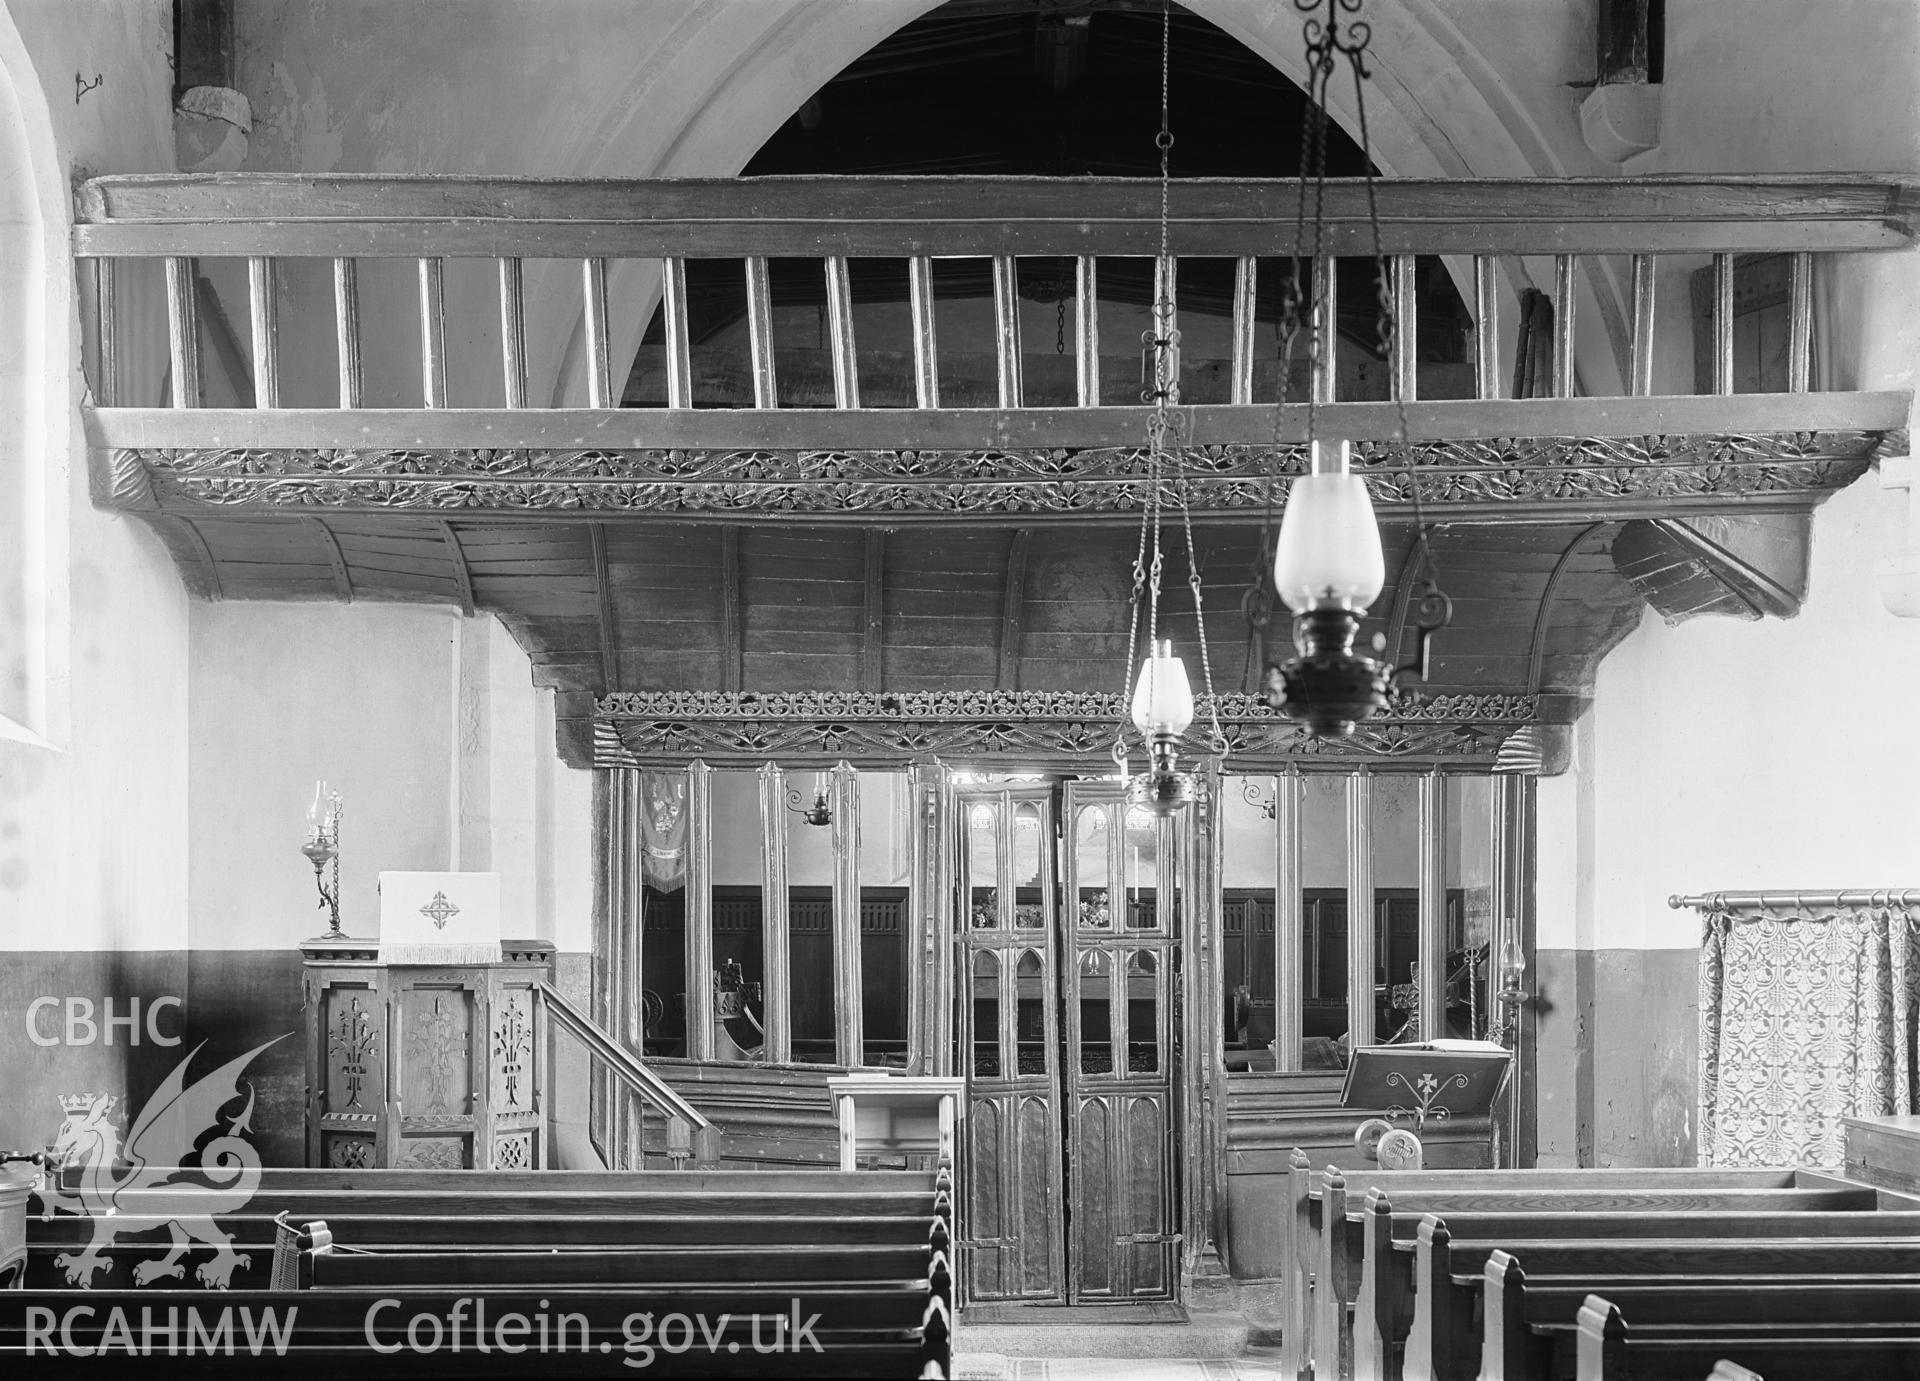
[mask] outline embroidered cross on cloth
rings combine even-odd
[[[502,956],[500,938],[500,874],[492,872],[382,872],[379,877],[381,905],[380,958],[387,964],[440,965],[499,963]]]

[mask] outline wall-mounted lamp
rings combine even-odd
[[[330,792],[324,781],[316,782],[314,797],[307,813],[308,834],[300,850],[313,865],[319,897],[318,907],[329,912],[330,928],[321,938],[331,940],[346,938],[340,924],[340,896],[339,855],[340,825],[343,810],[342,799],[337,791]],[[328,863],[332,865],[330,881],[326,872]]]
[[[811,808],[803,804],[804,797],[798,788],[790,788],[787,793],[787,808],[794,813],[800,814],[809,826],[826,827],[832,824],[833,817],[828,795],[827,779],[824,774],[816,774],[816,787],[814,799]]]
[[[1277,817],[1277,802],[1275,797],[1262,794],[1253,778],[1245,778],[1242,782],[1242,795],[1247,804],[1256,808],[1264,819],[1271,820]]]

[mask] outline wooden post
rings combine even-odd
[[[1788,392],[1803,393],[1810,389],[1812,332],[1811,309],[1811,281],[1813,270],[1812,252],[1798,250],[1792,257],[1790,281],[1790,310],[1788,348]]]
[[[777,377],[771,313],[771,295],[768,262],[766,256],[748,256],[745,261],[747,300],[747,318],[754,404],[757,409],[772,409],[778,406]]]
[[[1552,397],[1571,398],[1575,393],[1575,348],[1576,260],[1574,255],[1555,255],[1555,273],[1553,299],[1553,331],[1551,361]]]
[[[1711,319],[1712,360],[1711,364],[1712,392],[1716,395],[1731,395],[1734,391],[1733,368],[1733,282],[1734,256],[1729,253],[1716,253],[1712,259],[1712,296]]]
[[[712,936],[712,870],[711,767],[698,758],[688,765],[687,846],[684,973],[687,1057],[696,1061],[713,1059],[714,979]]]
[[[524,296],[522,260],[505,256],[498,261],[504,403],[507,408],[518,409],[527,407],[526,385],[527,381]]]
[[[996,373],[998,404],[1001,409],[1021,408],[1023,392],[1021,345],[1016,259],[1010,255],[994,255],[992,262],[992,273],[995,325]]]
[[[844,759],[834,765],[831,775],[832,843],[834,866],[832,909],[832,938],[836,1025],[836,1063],[852,1068],[863,1064],[863,1032],[859,847],[859,789],[855,769]]]
[[[174,256],[166,259],[166,292],[168,311],[171,378],[171,406],[177,409],[201,407],[201,391],[197,309],[194,290],[196,260]]]
[[[1236,405],[1250,405],[1253,401],[1253,388],[1257,307],[1257,259],[1252,256],[1241,256],[1236,260],[1232,315],[1229,402]]]
[[[1276,888],[1274,902],[1275,1026],[1273,1049],[1276,1071],[1294,1071],[1301,1068],[1304,1031],[1303,1000],[1306,978],[1302,955],[1303,933],[1301,833],[1304,808],[1304,780],[1297,770],[1288,769],[1275,775],[1275,814],[1274,831]]]
[[[583,261],[582,283],[584,304],[584,325],[588,371],[588,403],[592,409],[607,409],[615,406],[608,334],[608,303],[605,259],[590,256]]]
[[[763,873],[763,967],[764,1061],[777,1064],[791,1062],[791,985],[789,891],[786,846],[786,776],[777,763],[767,762],[759,769]]]
[[[272,259],[262,256],[251,256],[248,261],[253,386],[256,408],[277,408],[281,405],[278,357],[278,325],[277,302],[273,287]]]
[[[1323,257],[1313,262],[1310,301],[1311,339],[1318,345],[1319,357],[1310,382],[1312,397],[1317,402],[1333,402],[1336,396],[1337,364],[1336,336],[1337,332],[1336,301],[1337,259]]]
[[[1649,396],[1652,391],[1652,358],[1654,338],[1655,284],[1655,258],[1649,254],[1637,254],[1632,258],[1632,311],[1629,392],[1635,396]]]
[[[1390,294],[1393,316],[1393,345],[1391,361],[1391,396],[1403,403],[1417,400],[1417,299],[1415,281],[1415,257],[1411,255],[1396,255],[1389,258]]]
[[[848,262],[844,256],[830,256],[825,260],[826,292],[829,344],[834,380],[836,407],[843,409],[857,409],[861,407],[850,280]]]
[[[1094,256],[1084,255],[1076,258],[1076,400],[1080,407],[1096,407],[1100,401],[1100,351],[1097,290],[1097,261]]]
[[[419,306],[424,407],[443,408],[447,405],[445,352],[444,261],[437,257],[424,257],[418,260]]]
[[[916,255],[909,258],[909,300],[913,339],[916,408],[933,409],[939,407],[939,391],[936,318],[930,256]]]
[[[1446,779],[1437,770],[1427,772],[1418,779],[1419,842],[1418,873],[1418,975],[1417,994],[1420,1038],[1430,1040],[1447,1037],[1445,1014],[1446,960],[1448,951],[1445,866],[1446,852]]]
[[[663,260],[662,307],[665,341],[667,406],[672,409],[689,409],[693,407],[685,263],[682,258],[671,257]]]
[[[1371,851],[1371,778],[1363,771],[1348,775],[1346,797],[1347,889],[1347,991],[1349,1051],[1374,1042],[1376,943],[1376,926],[1373,866]]]
[[[1497,260],[1487,255],[1476,255],[1473,260],[1475,297],[1474,353],[1477,398],[1487,400],[1499,398],[1498,288],[1496,277]]]
[[[110,258],[98,258],[91,261],[95,285],[96,361],[95,390],[100,407],[120,406],[116,301],[116,261]]]
[[[362,366],[357,283],[357,264],[355,259],[340,257],[333,260],[333,277],[336,335],[339,406],[344,409],[359,409],[362,397]]]

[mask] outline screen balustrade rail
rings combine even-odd
[[[1906,440],[1908,393],[1815,391],[1815,288],[1830,257],[1912,246],[1916,185],[1869,176],[1378,182],[1378,223],[1395,329],[1369,398],[1344,366],[1370,332],[1342,323],[1340,283],[1374,275],[1365,187],[1330,186],[1320,260],[1301,269],[1311,321],[1331,343],[1317,368],[1279,357],[1263,331],[1303,245],[1293,182],[1196,180],[1173,185],[1164,261],[1156,198],[1142,182],[1109,179],[839,178],[613,182],[244,174],[97,177],[79,187],[72,246],[93,301],[88,427],[111,499],[132,510],[494,510],[593,519],[619,512],[915,518],[1060,513],[1095,519],[1137,509],[1145,493],[1145,407],[1103,347],[1101,318],[1147,314],[1144,286],[1124,311],[1101,285],[1120,276],[1171,288],[1177,326],[1195,321],[1179,294],[1205,261],[1230,290],[1212,296],[1228,345],[1205,370],[1186,369],[1180,423],[1189,504],[1198,512],[1257,508],[1304,468],[1310,390],[1319,435],[1352,437],[1379,504],[1391,510],[1419,501],[1478,521],[1738,507],[1804,508]],[[1735,392],[1736,268],[1745,256],[1784,256],[1784,367],[1764,392]],[[698,285],[729,279],[747,340],[724,396],[702,392],[690,275]],[[961,309],[935,282],[966,259],[978,274],[985,388],[960,390],[940,359]],[[777,284],[800,281],[818,312],[817,390],[782,384],[796,352],[776,344]],[[1448,292],[1472,323],[1451,381],[1422,396],[1421,311]],[[124,302],[139,274],[164,280],[166,406],[132,406],[126,362],[160,355],[159,312],[132,312]],[[878,271],[905,312],[895,351],[860,349],[855,285]],[[1035,387],[1036,354],[1022,347],[1022,300],[1056,303],[1054,359],[1040,359],[1062,387]],[[246,338],[228,323],[202,272],[218,259],[245,266]],[[1661,391],[1672,339],[1691,340],[1704,392]],[[654,373],[662,406],[621,406],[636,346]],[[208,407],[203,340],[219,348],[238,406]],[[378,355],[380,395],[417,376],[417,405],[369,406],[368,360]],[[1501,397],[1514,351],[1538,363],[1528,397]],[[295,329],[331,339],[284,368],[283,334]],[[1705,283],[1706,312],[1664,288],[1683,269]],[[1580,379],[1618,375],[1625,396],[1578,396]],[[361,267],[378,259],[383,286],[405,271],[408,291],[366,290]],[[1440,256],[1443,273],[1415,273],[1419,256]],[[586,406],[534,406],[569,392]]]

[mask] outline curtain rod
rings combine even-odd
[[[1785,909],[1866,906],[1920,907],[1920,889],[1898,890],[1809,891],[1783,892],[1719,892],[1687,896],[1670,895],[1667,902],[1671,908],[1738,909],[1781,910]]]

